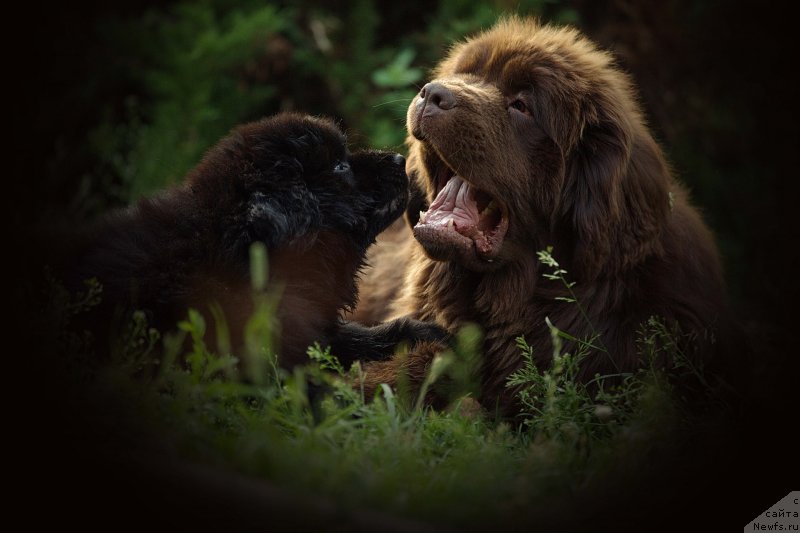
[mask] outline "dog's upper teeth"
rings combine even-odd
[[[482,215],[491,213],[492,212],[498,208],[494,199],[493,198],[480,214]]]
[[[446,227],[451,230],[454,226],[454,221],[452,218],[448,218],[446,223]]]
[[[419,214],[419,222],[424,224],[426,221],[426,212],[420,211]]]

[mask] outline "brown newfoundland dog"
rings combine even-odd
[[[661,150],[647,127],[630,80],[614,63],[613,58],[573,29],[541,25],[535,21],[511,18],[472,38],[455,45],[411,103],[407,114],[409,157],[405,168],[419,190],[406,215],[414,232],[395,227],[370,254],[375,268],[364,281],[362,304],[355,316],[366,323],[404,315],[435,321],[453,333],[466,323],[479,324],[484,334],[480,401],[485,407],[514,412],[514,392],[506,387],[507,377],[523,363],[515,338],[524,334],[541,369],[550,367],[553,350],[546,317],[559,329],[579,339],[593,339],[599,348],[582,361],[580,379],[630,372],[644,365],[637,346],[638,330],[654,315],[669,327],[680,327],[683,350],[697,366],[714,364],[728,322],[723,273],[713,238],[682,187],[674,178]],[[366,386],[371,389],[381,382],[394,383],[398,372],[408,373],[411,383],[419,382],[441,345],[432,344],[403,358],[367,364]],[[580,305],[563,299],[571,296],[563,281],[544,277],[554,269],[542,263],[536,253],[551,247]],[[658,362],[668,368],[677,364],[666,358]]]

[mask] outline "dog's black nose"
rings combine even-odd
[[[405,158],[403,155],[399,154],[395,154],[392,159],[392,161],[395,165],[400,166],[405,166]]]
[[[454,93],[440,83],[432,82],[425,85],[419,93],[420,98],[426,100],[428,104],[432,104],[442,110],[448,110],[455,107],[456,101]]]

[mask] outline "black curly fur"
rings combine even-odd
[[[271,283],[279,283],[282,293],[278,314],[281,324],[280,362],[287,367],[306,361],[305,349],[315,341],[334,346],[334,353],[347,363],[363,356],[375,358],[389,356],[398,342],[442,336],[443,332],[426,324],[399,320],[373,329],[343,322],[341,312],[354,306],[357,300],[356,277],[364,262],[366,250],[376,236],[402,213],[407,203],[408,183],[401,155],[378,151],[348,152],[344,134],[329,120],[294,114],[284,114],[241,126],[213,147],[182,183],[104,218],[79,247],[77,265],[69,276],[73,283],[94,276],[103,284],[103,305],[95,317],[96,325],[109,335],[116,329],[110,318],[114,309],[123,309],[125,318],[132,309],[146,310],[152,324],[160,329],[172,329],[191,306],[207,314],[211,303],[219,304],[226,315],[235,346],[242,345],[244,324],[252,311],[248,250],[256,240],[265,243],[268,252]]]

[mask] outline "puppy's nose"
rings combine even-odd
[[[440,83],[432,82],[425,85],[419,93],[420,99],[427,101],[428,104],[432,104],[442,110],[448,110],[455,107],[456,101],[455,95],[450,90]]]
[[[395,165],[400,166],[405,166],[405,157],[400,154],[396,154],[392,157],[392,161]]]

